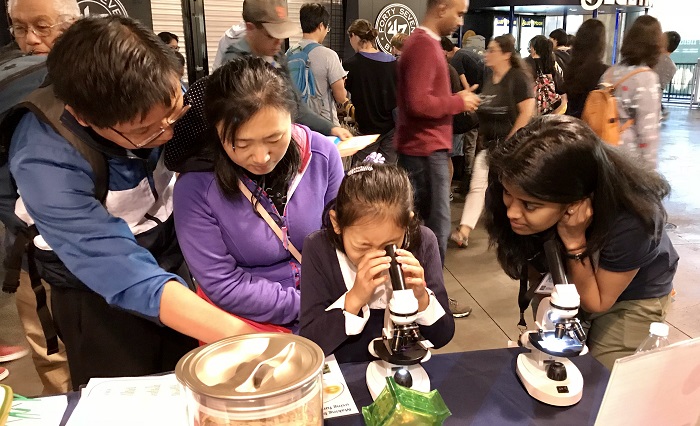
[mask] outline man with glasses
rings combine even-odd
[[[114,16],[99,18],[84,18],[73,24],[57,42],[47,59],[49,86],[33,93],[43,106],[21,115],[11,140],[9,166],[22,198],[16,212],[26,222],[35,224],[39,235],[32,240],[40,274],[52,287],[53,317],[65,344],[74,390],[94,377],[135,376],[171,371],[183,354],[196,346],[196,339],[207,342],[253,330],[240,321],[208,304],[187,288],[188,273],[175,233],[172,212],[172,198],[175,176],[163,166],[161,146],[172,137],[174,123],[187,112],[179,82],[180,66],[173,50],[164,45],[151,31],[130,18]]]
[[[46,56],[53,46],[55,41],[81,14],[76,0],[10,0],[7,5],[10,22],[9,30],[15,41],[4,48],[0,56],[0,63],[7,65],[11,62],[20,69],[23,65],[16,62],[26,60],[19,57],[22,53],[36,57],[25,59],[34,66],[30,83],[21,83],[15,80],[3,89],[20,94],[27,94],[33,89],[32,84],[38,86],[45,75],[45,69],[36,69],[43,61],[38,55]],[[48,306],[44,301],[50,298],[50,286],[38,279],[34,289],[26,267],[26,257],[22,265],[16,265],[18,275],[5,274],[14,276],[14,282],[8,280],[8,287],[2,287],[7,292],[16,291],[15,302],[28,344],[32,352],[32,359],[38,375],[43,385],[42,394],[53,394],[67,392],[70,388],[70,376],[64,344],[59,338],[53,339],[49,345],[37,311],[37,304],[41,312],[48,312]],[[17,233],[26,226],[14,214],[16,194],[3,194],[0,204],[0,217],[5,225],[5,255],[10,257]],[[5,362],[18,358],[28,352],[23,348],[0,345],[0,359]],[[0,180],[2,188],[13,188],[7,164],[3,164],[0,168]],[[2,99],[2,112],[13,104],[9,99]],[[52,335],[53,329],[47,334]],[[20,255],[19,260],[25,257]]]
[[[317,90],[323,102],[309,103],[312,110],[321,116],[329,120],[336,126],[340,125],[335,104],[343,105],[347,100],[347,93],[345,87],[345,79],[346,73],[336,52],[322,45],[323,41],[330,31],[329,23],[330,15],[324,6],[318,3],[305,3],[300,10],[300,21],[303,33],[303,37],[298,44],[292,47],[287,53],[287,57],[306,48],[308,52],[308,64],[315,80]]]
[[[74,21],[81,15],[76,0],[8,0],[8,13],[11,22],[10,30],[20,50],[27,54],[42,55],[48,54],[58,36]]]

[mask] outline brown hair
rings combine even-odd
[[[349,26],[348,31],[348,35],[356,35],[362,40],[374,43],[378,35],[378,31],[372,27],[372,24],[368,20],[364,19],[357,19]]]
[[[468,39],[477,35],[475,31],[471,30],[467,30],[464,34],[462,38],[462,45],[464,46],[467,42]]]
[[[665,42],[659,21],[655,18],[648,15],[644,15],[639,17],[633,24],[625,35],[623,41],[621,49],[622,63],[626,65],[634,66],[645,65],[652,68],[657,64],[661,53],[665,46]]]
[[[390,42],[391,46],[395,47],[395,48],[400,50],[403,49],[403,46],[405,42],[408,37],[408,35],[404,33],[396,33],[392,38]]]
[[[526,70],[522,63],[519,53],[515,50],[515,40],[513,36],[509,34],[505,34],[494,38],[493,41],[498,44],[503,53],[511,53],[510,62],[511,67],[522,70]]]
[[[329,203],[324,214],[323,226],[326,230],[327,236],[336,249],[344,252],[342,237],[343,230],[355,224],[364,218],[392,218],[398,226],[406,229],[406,235],[403,248],[413,252],[419,248],[421,243],[420,223],[416,214],[411,214],[414,210],[412,186],[406,172],[397,166],[385,164],[364,164],[350,170],[340,185],[336,199]],[[335,211],[337,225],[340,229],[340,234],[336,233],[330,219],[330,209]]]

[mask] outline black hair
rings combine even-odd
[[[442,37],[441,38],[441,43],[442,49],[446,52],[452,52],[455,46],[453,42],[448,38],[444,36]]]
[[[166,45],[168,44],[173,40],[174,40],[179,43],[179,39],[177,35],[173,33],[169,32],[161,32],[157,34],[159,35],[158,36]]]
[[[568,46],[569,44],[569,38],[565,30],[561,29],[555,29],[549,34],[549,38],[551,38],[556,41],[558,46]]]
[[[533,58],[537,69],[544,74],[555,74],[555,66],[554,68],[555,60],[552,45],[548,38],[542,35],[537,35],[530,40],[529,44],[540,58]]]
[[[219,188],[228,197],[232,197],[240,192],[238,185],[239,178],[246,173],[245,169],[232,161],[224,149],[224,144],[232,144],[239,128],[255,114],[264,108],[272,107],[290,113],[292,122],[295,120],[298,110],[295,94],[289,81],[281,72],[259,57],[243,56],[230,61],[218,69],[208,78],[204,96],[205,114],[207,120],[211,154],[214,161],[214,170]],[[266,186],[281,184],[286,187],[297,174],[301,164],[301,154],[297,143],[292,139],[284,156],[271,173]],[[215,130],[218,123],[222,128],[222,136]],[[254,195],[259,199],[260,193]]]
[[[490,173],[486,199],[486,225],[491,245],[496,245],[498,262],[511,278],[517,279],[527,262],[541,251],[543,240],[556,234],[556,227],[534,236],[521,236],[512,231],[503,198],[503,182],[517,187],[532,197],[549,202],[567,204],[591,197],[593,214],[591,225],[586,230],[588,253],[595,253],[604,245],[611,227],[621,213],[627,212],[641,220],[649,234],[659,238],[661,233],[656,220],[661,216],[665,223],[666,213],[661,200],[671,192],[668,182],[654,170],[647,167],[619,149],[603,143],[584,122],[572,117],[547,115],[537,118],[509,139],[499,142],[490,153]]]
[[[606,44],[606,32],[604,24],[599,19],[588,19],[579,27],[576,39],[573,44],[571,50],[571,59],[568,65],[564,70],[564,79],[568,93],[577,94],[587,93],[590,88],[596,86],[600,76],[598,70],[602,67]]]
[[[330,15],[326,8],[319,3],[305,3],[300,10],[300,24],[304,33],[312,33],[323,23],[326,28],[328,28],[330,21]]]
[[[569,47],[572,46],[576,39],[576,35],[572,34],[569,34],[567,40],[567,45],[565,45]]]
[[[649,15],[643,15],[636,19],[623,38],[622,46],[620,52],[623,64],[631,66],[639,66],[644,65],[652,68],[658,63],[659,57],[666,44],[662,35],[661,25],[657,19]]]
[[[679,33],[675,31],[667,31],[665,33],[667,41],[667,46],[666,48],[667,52],[671,53],[675,52],[681,41],[681,37]]]
[[[347,176],[342,181],[338,191],[337,197],[326,206],[323,219],[323,227],[334,247],[344,253],[342,235],[343,230],[365,218],[392,218],[399,227],[407,229],[403,248],[416,254],[421,242],[420,221],[414,211],[412,186],[406,172],[397,166],[385,164],[364,164],[349,171]],[[337,224],[340,229],[341,234],[336,234],[330,218],[330,210],[334,210]]]
[[[97,127],[104,128],[132,121],[138,117],[144,118],[155,106],[161,105],[170,109],[180,89],[179,82],[181,68],[173,50],[164,45],[153,32],[135,20],[127,17],[113,15],[99,18],[85,17],[74,22],[57,41],[47,58],[48,75],[58,98],[74,109],[79,118]]]

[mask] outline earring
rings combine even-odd
[[[569,215],[570,214],[573,214],[575,212],[573,211],[575,210],[572,209],[568,210]]]

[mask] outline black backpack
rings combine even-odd
[[[60,120],[66,105],[55,97],[52,86],[47,82],[42,84],[47,74],[44,57],[26,56],[14,52],[0,58],[0,121],[0,218],[6,227],[6,231],[16,237],[4,260],[5,274],[2,286],[3,292],[14,293],[18,289],[24,254],[27,253],[27,265],[31,283],[37,299],[37,311],[47,342],[47,354],[52,354],[58,351],[57,334],[47,305],[46,296],[35,260],[33,239],[38,233],[35,226],[28,226],[14,214],[14,206],[19,197],[16,185],[10,173],[8,163],[11,140],[14,132],[22,117],[28,112],[34,113],[38,119],[49,125],[72,145],[91,165],[95,178],[95,197],[103,203],[106,197],[108,188],[108,166],[104,154],[92,147],[65,127]]]

